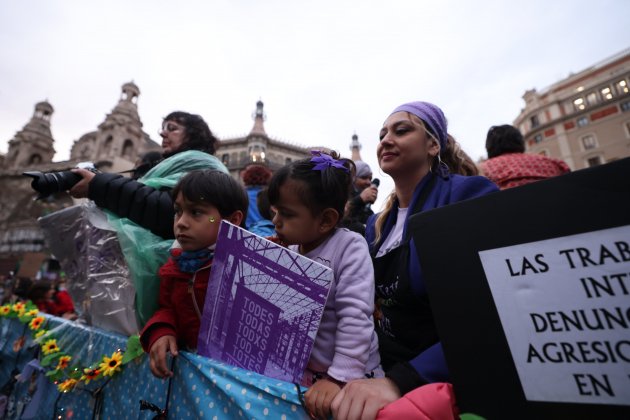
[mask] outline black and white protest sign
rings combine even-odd
[[[630,406],[630,226],[619,227],[479,252],[483,266],[519,376],[526,398],[535,401],[620,404]]]

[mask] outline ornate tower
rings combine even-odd
[[[140,92],[139,87],[132,82],[123,84],[120,98],[118,103],[99,126],[96,132],[87,133],[74,143],[71,152],[71,159],[84,160],[90,160],[96,162],[108,161],[113,162],[118,159],[123,159],[132,165],[140,154],[144,152],[147,146],[145,135],[142,130],[142,123],[138,114],[137,102]]]
[[[354,162],[362,160],[361,158],[360,151],[362,147],[358,139],[358,136],[355,132],[352,137],[352,140],[350,144],[351,156],[351,158]]]
[[[246,139],[247,139],[248,152],[251,162],[265,163],[267,145],[269,140],[264,128],[264,121],[266,117],[263,110],[264,104],[260,99],[256,104],[256,110],[253,114],[254,121],[254,125],[251,130]]]
[[[13,139],[9,141],[9,146],[7,156],[5,160],[5,167],[8,169],[26,169],[30,166],[51,162],[55,152],[53,145],[54,141],[50,128],[50,120],[54,110],[51,104],[46,101],[36,103],[34,113],[31,119],[24,127],[21,131],[17,132]]]

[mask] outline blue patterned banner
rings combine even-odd
[[[37,362],[27,366],[33,359],[38,346],[32,344],[31,333],[17,319],[2,318],[0,322],[0,386],[6,391],[13,370],[21,372],[27,367],[24,381],[13,384],[12,391],[7,397],[7,418],[49,418],[55,413],[61,418],[90,419],[96,411],[100,411],[101,419],[151,419],[157,414],[149,410],[140,410],[140,399],[162,409],[167,406],[168,380],[160,380],[151,375],[148,365],[148,357],[144,355],[125,365],[121,373],[115,374],[107,384],[107,378],[80,385],[68,393],[58,393],[56,386],[38,379],[39,371]],[[176,361],[168,405],[168,419],[192,419],[201,418],[216,419],[253,418],[285,419],[308,418],[299,401],[296,386],[291,383],[277,380],[193,354],[182,351]],[[49,329],[57,339],[59,347],[72,356],[74,362],[87,366],[118,349],[124,349],[128,337],[56,318],[49,318]],[[14,352],[13,345],[25,332],[27,339],[25,345],[18,353]],[[46,386],[45,392],[37,393],[37,387]]]

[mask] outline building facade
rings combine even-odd
[[[46,251],[43,234],[37,222],[38,218],[76,203],[64,190],[41,200],[35,200],[37,193],[31,189],[31,179],[23,175],[23,171],[38,171],[43,173],[66,171],[85,161],[92,161],[98,169],[105,172],[117,172],[131,169],[138,158],[148,151],[161,151],[161,146],[142,130],[143,125],[139,117],[137,104],[140,90],[133,82],[123,84],[119,101],[96,130],[86,133],[73,143],[68,161],[53,162],[55,151],[51,128],[51,118],[54,112],[52,105],[45,101],[36,104],[33,116],[21,130],[10,140],[7,155],[0,155],[0,188],[3,192],[0,196],[0,267],[5,260],[17,261],[26,253]],[[268,136],[264,127],[263,103],[258,101],[254,115],[254,125],[247,136],[218,141],[216,154],[228,168],[232,176],[239,181],[242,170],[251,163],[266,165],[273,171],[292,161],[310,156],[311,149],[277,140]]]
[[[541,92],[532,89],[524,93],[525,107],[514,121],[514,125],[524,134],[527,153],[538,153],[563,160],[574,170],[586,168],[630,156],[630,48],[593,66],[556,83]]]
[[[0,258],[15,258],[28,252],[39,252],[45,249],[43,233],[37,223],[37,218],[57,210],[73,205],[74,201],[64,190],[41,200],[34,200],[37,194],[31,188],[31,179],[21,175],[25,171],[36,171],[44,173],[66,171],[77,166],[80,161],[91,161],[102,171],[118,171],[132,169],[137,158],[149,150],[162,150],[158,143],[150,139],[149,135],[142,131],[142,123],[138,115],[137,102],[140,91],[134,83],[124,83],[118,103],[96,130],[83,135],[73,144],[69,161],[52,162],[55,153],[54,142],[51,132],[51,118],[54,112],[52,105],[45,101],[36,104],[33,116],[21,130],[10,140],[7,154],[0,159],[0,188],[3,192],[0,196]]]
[[[264,127],[265,114],[263,102],[259,100],[256,105],[256,109],[253,115],[254,124],[250,132],[245,136],[220,140],[215,154],[226,166],[235,179],[240,180],[240,174],[249,164],[258,164],[263,165],[274,171],[290,162],[310,156],[310,148],[303,147],[274,139],[268,136]]]

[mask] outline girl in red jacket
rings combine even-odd
[[[220,223],[224,219],[236,225],[242,225],[247,213],[248,199],[246,192],[230,175],[215,170],[199,170],[191,172],[181,179],[172,192],[175,213],[174,226],[176,241],[171,251],[171,257],[159,270],[160,279],[159,308],[144,327],[140,337],[143,348],[150,356],[150,367],[153,374],[160,378],[172,376],[172,372],[167,368],[167,352],[176,357],[179,348],[195,350],[214,250]]]

